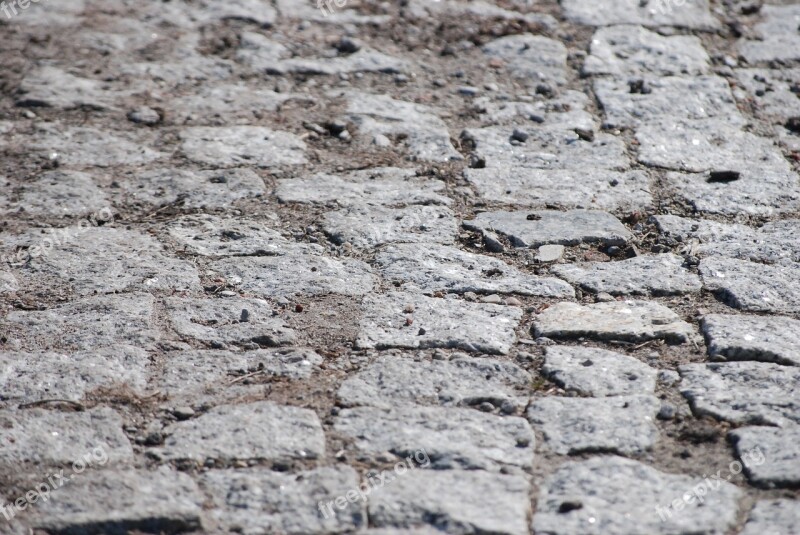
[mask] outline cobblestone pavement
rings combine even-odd
[[[122,533],[615,535],[698,534],[797,535],[800,525],[800,3],[788,0],[412,0],[397,2],[365,0],[73,0],[61,2],[4,0],[0,13],[0,534],[118,534]]]

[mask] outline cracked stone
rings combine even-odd
[[[721,27],[719,21],[710,13],[708,0],[695,0],[673,5],[671,1],[642,2],[638,0],[618,0],[611,2],[597,2],[593,0],[563,0],[562,7],[565,16],[569,21],[579,24],[591,26],[604,26],[620,24],[640,25],[650,27],[672,26],[681,28],[710,31]]]
[[[758,487],[767,488],[784,487],[795,488],[800,482],[800,426],[794,425],[782,428],[755,426],[739,428],[729,433],[738,457],[743,465],[744,471],[750,483]]]
[[[182,129],[179,133],[182,153],[190,160],[198,164],[221,168],[243,166],[254,166],[266,168],[307,163],[305,152],[307,147],[301,139],[293,134],[258,126],[234,126],[232,127],[191,127]]]
[[[788,499],[777,499],[775,500],[760,500],[756,502],[740,535],[759,535],[789,533],[800,524],[800,510],[796,506],[796,501]]]
[[[439,206],[410,206],[406,208],[390,208],[379,206],[354,206],[324,214],[322,218],[322,228],[336,244],[349,243],[359,248],[374,247],[387,243],[428,243],[453,244],[457,235],[457,225],[454,212],[450,208]]]
[[[589,396],[601,397],[606,396],[620,396],[640,394],[652,394],[655,390],[657,371],[653,368],[635,358],[622,354],[597,348],[565,346],[552,346],[545,349],[545,358],[542,374],[566,390]]]
[[[538,35],[526,34],[506,36],[486,43],[482,48],[483,53],[490,58],[502,60],[505,65],[505,70],[514,78],[522,81],[526,84],[534,86],[541,83],[550,83],[562,86],[566,82],[567,56],[567,49],[561,42]]]
[[[800,270],[795,266],[772,266],[741,260],[716,257],[711,257],[701,261],[699,270],[705,288],[720,295],[725,302],[731,306],[749,312],[800,313]]]
[[[800,366],[800,321],[785,317],[771,316],[710,314],[702,318],[701,329],[706,339],[709,355],[716,358],[730,361],[751,360],[788,365]]]

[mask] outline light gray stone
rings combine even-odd
[[[306,145],[300,138],[293,134],[258,126],[206,127],[197,127],[184,128],[178,134],[182,141],[181,152],[190,160],[199,164],[221,168],[243,166],[255,166],[265,168],[303,164],[307,162],[305,154]]]
[[[773,500],[758,500],[750,512],[746,523],[739,535],[779,535],[783,533],[789,533],[800,524],[800,511],[795,500],[787,499],[777,499]]]
[[[200,17],[200,21],[208,21],[218,19],[224,20],[229,19],[248,21],[257,23],[263,26],[271,26],[276,22],[277,12],[269,0],[233,0],[224,4],[220,4],[211,0],[203,0],[195,6],[191,6],[192,11],[196,16]]]
[[[322,221],[322,228],[336,244],[349,243],[359,248],[373,247],[387,243],[428,243],[453,244],[457,234],[457,226],[454,212],[450,208],[439,206],[412,206],[404,208],[390,208],[379,206],[355,206],[324,214]]]
[[[464,408],[438,407],[422,407],[403,405],[387,410],[365,407],[341,410],[334,423],[335,431],[354,440],[354,445],[357,450],[374,457],[389,451],[400,460],[422,450],[430,460],[430,467],[434,469],[450,469],[485,470],[493,472],[513,469],[530,470],[534,454],[534,435],[527,421],[519,417],[502,417]]]
[[[729,362],[731,363],[687,364],[679,368],[682,377],[681,392],[689,401],[695,414],[699,416],[709,416],[738,425],[770,425],[785,426],[800,422],[800,368],[760,362]]]
[[[37,68],[28,73],[22,80],[18,89],[15,105],[22,107],[48,107],[66,109],[83,108],[101,110],[114,107],[115,103],[125,95],[121,92],[112,90],[99,81],[76,76],[56,67],[44,65]]]
[[[593,105],[586,93],[579,91],[564,89],[546,99],[536,100],[509,100],[496,98],[493,94],[474,98],[472,109],[480,114],[485,124],[508,124],[515,127],[520,123],[524,124],[531,120],[538,124],[538,129],[549,131],[575,130],[579,128],[589,131],[597,131],[599,123],[591,112],[586,109]]]
[[[384,295],[367,295],[362,304],[364,314],[361,320],[356,346],[363,349],[372,348],[382,349],[394,347],[405,348],[457,348],[469,351],[497,354],[507,354],[516,340],[515,330],[522,316],[520,308],[480,303],[473,303],[457,300],[438,299],[410,293],[395,292]],[[413,308],[413,313],[405,313],[410,304]],[[413,323],[407,322],[411,317]]]
[[[800,78],[800,69],[783,67],[779,69],[734,69],[737,85],[733,90],[734,94],[739,101],[749,101],[753,105],[755,114],[774,123],[784,123],[791,117],[800,116],[800,101],[793,89],[794,85]]]
[[[742,360],[752,360],[789,365],[800,366],[800,321],[788,317],[744,315],[710,314],[702,318],[701,329],[706,339],[709,355],[720,359],[733,361]]]
[[[599,397],[608,396],[618,396],[653,393],[656,385],[656,370],[635,358],[622,354],[597,348],[574,346],[553,346],[545,348],[545,360],[542,369],[542,374],[563,388],[583,395]]]
[[[503,61],[505,69],[514,78],[520,80],[525,84],[535,86],[541,83],[548,83],[558,85],[564,84],[566,80],[566,72],[567,48],[560,42],[540,35],[524,34],[501,37],[487,43],[482,47],[483,53],[490,58],[495,58]]]
[[[298,2],[294,0],[276,0],[276,6],[281,17],[285,19],[316,22],[334,25],[339,24],[370,24],[381,26],[392,20],[390,15],[379,15],[361,14],[363,7],[356,4],[345,4],[341,6],[334,3],[324,3],[322,9],[313,3]]]
[[[598,456],[587,460],[563,463],[545,482],[540,491],[532,527],[539,535],[625,535],[635,533],[662,535],[681,533],[726,533],[737,524],[738,500],[744,495],[736,486],[723,481],[715,491],[706,493],[702,502],[695,498],[689,503],[681,499],[699,483],[699,477],[665,473],[637,461],[614,456]],[[680,509],[672,509],[675,502],[681,503]]]
[[[522,13],[501,8],[491,3],[480,0],[465,2],[458,0],[442,0],[435,2],[429,2],[425,0],[409,0],[404,13],[414,18],[427,19],[434,17],[452,20],[459,20],[463,17],[477,17],[481,19],[523,20],[529,24],[543,26],[549,29],[557,27],[557,21],[550,15],[534,13]]]
[[[600,3],[589,0],[564,0],[562,7],[567,20],[575,23],[592,26],[603,26],[619,24],[634,24],[651,27],[670,26],[700,30],[712,30],[720,27],[720,22],[709,12],[709,2],[705,0],[689,0],[679,4],[673,0],[656,0],[652,2],[643,3],[638,0],[620,0]]]
[[[537,253],[535,257],[536,261],[544,263],[551,263],[560,260],[563,256],[566,248],[562,245],[543,245],[537,248]]]
[[[78,26],[83,20],[83,15],[86,8],[86,0],[76,0],[67,4],[57,4],[48,9],[49,6],[36,3],[30,3],[22,16],[14,16],[10,18],[7,17],[9,24],[18,25],[29,28],[55,28],[55,31],[60,31],[65,28]],[[22,12],[18,9],[17,13],[18,15]]]
[[[410,71],[411,67],[408,62],[400,58],[391,56],[376,50],[365,47],[351,54],[342,54],[329,58],[302,58],[296,57],[284,59],[267,72],[280,74],[291,73],[310,75],[330,75],[369,72],[389,74],[405,73]]]
[[[429,295],[438,291],[459,293],[472,292],[481,294],[502,293],[555,297],[572,297],[574,292],[571,286],[555,278],[539,277],[525,273],[497,258],[467,252],[451,247],[430,244],[423,248],[415,244],[389,245],[381,249],[377,255],[375,261],[384,279],[392,281],[402,281],[402,289],[406,291],[420,291]]]
[[[602,302],[584,306],[574,303],[562,302],[551,306],[536,316],[533,331],[537,337],[560,338],[571,338],[588,337],[603,340],[621,340],[637,342],[655,339],[664,339],[670,343],[683,343],[689,341],[693,334],[692,326],[681,320],[677,314],[668,308],[656,302],[633,300],[622,301]]]
[[[741,260],[718,257],[711,257],[701,261],[699,269],[705,288],[716,293],[729,305],[739,309],[751,312],[800,313],[800,269],[796,266],[772,266]]]
[[[657,255],[638,256],[626,260],[607,262],[593,262],[582,264],[567,264],[557,265],[552,268],[552,273],[588,291],[595,293],[605,292],[614,295],[673,295],[699,292],[701,288],[700,277],[683,268],[683,258],[670,254],[659,254]]]
[[[55,217],[66,217],[85,216],[108,208],[109,203],[101,189],[96,185],[92,177],[84,172],[68,171],[50,171],[43,173],[33,180],[24,182],[16,201],[9,202],[5,208],[0,203],[0,214],[4,211],[9,213],[14,212],[17,217],[24,215],[47,219]]]
[[[760,426],[740,428],[730,432],[730,436],[749,482],[755,486],[768,488],[781,487],[797,487],[800,482],[800,426],[792,425],[784,428],[766,427]]]
[[[289,93],[277,93],[273,91],[249,87],[242,82],[196,87],[192,92],[170,100],[170,115],[176,123],[207,124],[229,123],[242,124],[256,123],[263,112],[275,112],[289,99],[307,99],[307,96]]]
[[[750,63],[800,60],[800,35],[797,29],[800,22],[800,5],[764,5],[759,12],[764,20],[755,26],[755,33],[759,40],[744,40],[739,43],[739,53]]]

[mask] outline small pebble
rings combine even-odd
[[[522,306],[522,302],[517,299],[517,298],[513,297],[510,297],[506,298],[505,303],[506,305],[515,306]]]
[[[195,411],[191,407],[186,406],[175,408],[172,412],[173,415],[180,420],[186,420],[190,418],[195,415]]]
[[[514,129],[511,138],[516,141],[523,143],[529,138],[529,134],[526,132],[522,130],[518,129]]]
[[[497,294],[492,294],[481,298],[481,302],[485,303],[494,304],[501,304],[502,302],[502,298]]]
[[[606,292],[599,292],[595,297],[595,302],[610,302],[615,301],[615,298],[610,294]]]

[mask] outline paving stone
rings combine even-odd
[[[164,469],[155,471],[133,470],[116,471],[108,470],[92,470],[72,479],[67,490],[50,493],[50,500],[37,502],[29,522],[36,528],[59,534],[78,533],[90,535],[142,531],[171,533],[200,530],[202,509],[204,498],[191,476]]]
[[[29,4],[27,9],[21,11],[21,6],[17,5],[17,13],[10,17],[6,16],[7,21],[11,24],[16,25],[18,24],[27,27],[54,27],[59,29],[78,26],[83,20],[83,14],[87,6],[85,0],[76,0],[67,4],[57,4],[50,6],[34,3]],[[11,14],[15,13],[9,8]]]
[[[740,428],[730,432],[730,436],[749,482],[755,486],[768,488],[781,487],[797,487],[800,483],[800,426],[793,425],[781,428],[757,426]]]
[[[656,76],[673,76],[682,75],[695,76],[705,74],[710,70],[710,59],[698,37],[681,35],[663,36],[640,26],[621,25],[600,28],[594,33],[590,46],[590,54],[586,59],[582,69],[585,74],[608,74],[623,79],[627,77]]]
[[[284,319],[273,315],[273,308],[271,304],[261,299],[201,299],[169,298],[165,300],[166,312],[172,327],[181,338],[203,342],[217,348],[226,344],[236,344],[255,343],[262,346],[278,346],[294,344],[297,333],[286,324]]]
[[[700,277],[683,268],[684,258],[671,254],[659,254],[657,255],[638,256],[626,260],[607,262],[593,262],[582,264],[566,264],[553,266],[552,273],[593,293],[605,292],[614,295],[673,295],[699,292],[701,288]]]
[[[424,0],[409,0],[403,14],[414,18],[427,19],[433,17],[443,17],[447,19],[460,19],[464,17],[476,17],[482,20],[492,19],[511,20],[523,20],[530,25],[538,25],[550,29],[557,27],[557,21],[550,15],[534,13],[522,13],[501,8],[493,4],[479,0],[475,1],[465,2],[458,0],[444,0],[432,3]]]
[[[75,76],[65,71],[55,67],[45,65],[34,69],[23,78],[18,89],[15,105],[22,107],[49,107],[65,109],[82,108],[101,110],[112,107],[117,100],[123,96],[119,92],[111,90],[99,81]]]
[[[194,88],[191,93],[171,99],[169,104],[171,111],[170,115],[175,122],[182,124],[186,122],[197,124],[212,124],[220,122],[242,124],[254,123],[258,121],[261,114],[265,112],[276,112],[287,100],[308,98],[301,95],[289,93],[279,93],[269,90],[251,88],[240,82]]]
[[[796,501],[788,499],[778,499],[774,500],[760,500],[756,502],[740,535],[779,535],[783,533],[789,533],[800,524],[800,510],[796,506]]]
[[[332,75],[353,73],[372,72],[388,74],[393,74],[409,72],[411,68],[408,62],[402,59],[385,54],[379,51],[364,47],[351,54],[343,54],[330,58],[289,58],[281,61],[269,69],[270,73],[282,74],[291,73],[310,75]]]
[[[751,103],[757,116],[783,124],[791,117],[800,116],[800,101],[793,89],[800,80],[800,68],[782,68],[780,69],[734,69],[736,85],[732,90],[737,99]]]
[[[514,78],[534,87],[542,83],[548,83],[562,86],[566,82],[567,54],[567,49],[561,42],[538,35],[526,34],[519,34],[502,37],[486,43],[482,48],[483,53],[490,58],[502,60],[505,64],[504,69]]]
[[[581,243],[600,243],[608,245],[625,245],[632,237],[631,233],[613,216],[605,212],[585,210],[572,210],[564,212],[550,210],[546,211],[497,211],[478,213],[474,219],[462,222],[465,228],[481,232],[496,232],[509,238],[513,246],[534,248],[546,244],[577,245]]]
[[[636,24],[650,27],[671,26],[682,28],[701,30],[712,30],[720,27],[720,22],[709,12],[709,4],[707,0],[693,0],[689,2],[678,2],[674,0],[658,0],[651,3],[644,4],[637,0],[621,0],[614,2],[606,2],[600,3],[589,0],[564,0],[562,7],[566,18],[574,23],[592,26],[603,26],[619,24]]]
[[[143,349],[127,346],[116,346],[87,351],[54,352],[50,351],[22,352],[0,351],[0,399],[23,403],[30,403],[46,399],[63,399],[79,401],[87,394],[98,389],[111,389],[118,387],[138,393],[143,393],[147,383],[148,355]]]
[[[404,208],[390,208],[379,206],[353,206],[324,214],[321,221],[322,228],[336,244],[348,243],[359,248],[374,247],[387,243],[427,243],[450,244],[454,243],[458,230],[454,212],[450,208],[439,206],[412,206]]]
[[[533,526],[535,533],[545,535],[618,535],[637,533],[660,535],[679,533],[724,533],[735,527],[739,500],[743,494],[735,485],[722,481],[713,493],[704,488],[707,493],[701,501],[692,492],[700,481],[698,477],[661,472],[640,462],[613,456],[598,456],[587,460],[563,463],[545,482],[540,491]]]
[[[325,438],[318,416],[311,410],[279,405],[269,402],[262,401],[241,405],[220,405],[191,420],[175,423],[164,430],[167,437],[161,452],[166,459],[179,460],[190,460],[201,463],[209,459],[227,461],[256,459],[270,461],[309,460],[321,458],[325,450]]]
[[[510,413],[527,405],[527,390],[532,379],[528,372],[511,363],[487,358],[455,358],[449,361],[434,360],[429,362],[419,362],[397,357],[384,357],[344,381],[337,394],[338,402],[345,407],[369,406],[388,410],[400,404],[415,403],[421,405],[459,406],[464,407],[477,406],[486,401],[498,407],[506,405]]]
[[[543,208],[554,205],[566,208],[581,208],[612,211],[644,210],[653,203],[648,176],[642,171],[617,172],[591,168],[582,170],[542,169],[523,169],[508,167],[499,168],[465,169],[464,176],[477,190],[480,196],[486,200],[521,206]]]
[[[281,60],[289,56],[291,53],[287,47],[279,42],[269,38],[262,34],[254,32],[247,31],[241,33],[239,41],[239,47],[235,54],[236,61],[245,64],[255,70],[266,71],[273,68],[279,64]]]
[[[203,19],[200,20],[228,19],[241,20],[255,22],[263,26],[270,26],[274,24],[276,20],[277,13],[271,2],[264,0],[235,0],[221,4],[217,3],[212,0],[204,0],[191,10]]]
[[[536,257],[535,255],[535,260],[542,263],[551,263],[560,260],[563,256],[566,248],[562,245],[543,245],[538,247]]]
[[[381,26],[392,20],[390,15],[362,15],[358,8],[363,6],[348,4],[340,6],[333,1],[322,3],[323,10],[314,3],[305,3],[294,0],[276,0],[276,6],[281,17],[285,19],[293,19],[303,21],[311,21],[332,24],[369,24]]]
[[[464,534],[490,533],[500,535],[527,535],[530,510],[529,485],[524,477],[486,473],[482,471],[447,471],[417,470],[398,476],[389,484],[373,490],[370,495],[368,509],[371,526],[407,528],[429,524],[439,529]]]
[[[263,257],[229,258],[210,263],[210,269],[226,278],[228,283],[236,287],[240,291],[259,296],[268,297],[290,296],[295,294],[312,295],[335,294],[354,296],[363,295],[373,290],[376,283],[376,278],[369,266],[361,261],[348,258],[335,259],[319,255],[293,253],[281,256]]]
[[[406,291],[420,291],[429,295],[438,291],[459,293],[472,292],[480,294],[507,293],[565,298],[574,296],[574,291],[570,285],[554,278],[540,277],[523,272],[497,258],[467,252],[451,247],[430,244],[423,248],[413,244],[389,245],[381,249],[375,259],[377,265],[384,279],[403,282],[401,288]]]
[[[404,405],[387,410],[365,407],[341,410],[334,423],[335,431],[353,439],[355,448],[360,452],[375,456],[389,452],[399,458],[405,458],[420,450],[424,451],[433,469],[451,469],[484,470],[495,472],[513,469],[530,470],[534,454],[534,435],[527,421],[519,417],[502,417],[464,408],[422,407]]]
[[[179,134],[182,141],[181,151],[188,159],[196,163],[221,168],[243,166],[255,166],[264,168],[307,163],[305,155],[306,145],[300,138],[293,134],[256,126],[235,126],[233,127],[191,127],[182,129]]]
[[[597,348],[573,346],[553,346],[545,348],[545,360],[542,369],[542,374],[564,389],[584,395],[597,397],[634,395],[639,394],[653,394],[656,383],[656,370],[635,358],[622,354]]]
[[[571,338],[588,337],[603,340],[621,340],[638,342],[655,339],[664,339],[669,343],[685,343],[692,337],[693,328],[670,309],[656,302],[633,300],[596,303],[584,306],[574,303],[562,302],[551,306],[535,317],[533,331],[537,337],[560,338]]]
[[[522,311],[516,307],[433,298],[415,294],[397,292],[380,296],[371,294],[365,297],[362,305],[364,312],[355,346],[364,349],[374,348],[381,349],[394,347],[414,349],[437,348],[456,348],[475,352],[507,354],[516,340],[515,330],[522,316]],[[410,306],[414,308],[413,313],[404,312]],[[414,318],[409,325],[408,318]]]
[[[275,472],[261,468],[253,468],[242,470],[211,470],[202,475],[199,482],[211,496],[213,507],[208,515],[226,532],[250,533],[334,533],[353,532],[366,524],[366,502],[350,503],[343,510],[333,506],[325,509],[325,503],[360,487],[357,473],[350,467],[336,468],[323,467],[294,474]]]
[[[705,336],[709,355],[724,360],[753,360],[788,365],[800,366],[800,321],[785,317],[773,316],[710,314],[703,317],[701,324],[701,330]]]
[[[800,368],[757,362],[728,362],[730,363],[686,364],[679,368],[682,377],[681,392],[689,401],[695,414],[699,416],[707,415],[739,425],[773,425],[782,426],[800,422],[800,400],[798,396],[800,381]]]
[[[108,407],[99,407],[82,412],[60,412],[40,409],[18,410],[0,410],[0,441],[3,445],[0,455],[0,464],[9,467],[29,464],[56,466],[68,465],[80,469],[81,463],[90,468],[97,468],[108,464],[128,463],[133,461],[133,450],[123,431],[123,421],[118,413]]]
[[[739,46],[739,53],[747,62],[752,63],[775,61],[785,61],[800,60],[800,35],[797,30],[800,19],[800,5],[765,5],[758,11],[763,19],[754,29],[755,33],[760,39],[740,41]]]
[[[654,422],[661,405],[655,396],[634,395],[591,398],[546,397],[533,401],[527,410],[527,416],[532,425],[544,434],[544,448],[562,455],[570,455],[592,452],[610,452],[622,454],[633,454],[648,450],[657,442],[659,434]]]
[[[121,295],[93,296],[40,311],[11,311],[0,322],[0,327],[12,342],[16,340],[21,348],[41,350],[55,348],[82,350],[93,350],[109,346],[127,345],[147,349],[152,348],[159,337],[153,318],[154,312],[154,299],[150,294],[136,293]]]
[[[711,257],[701,261],[699,270],[705,288],[716,293],[729,305],[742,310],[753,312],[800,313],[800,270],[795,266],[772,266],[741,260],[718,257]]]
[[[387,168],[375,168],[371,169],[355,171],[340,175],[320,173],[307,178],[277,180],[276,195],[281,202],[336,204],[340,206],[350,206],[365,204],[386,206],[424,204],[449,205],[453,202],[445,195],[446,183],[436,180],[420,180],[413,169]]]
[[[4,207],[0,203],[0,213],[4,212],[8,213],[22,211],[19,215],[25,215],[39,218],[84,216],[109,208],[109,203],[104,194],[94,182],[90,175],[75,171],[51,171],[40,174],[36,179],[22,184],[18,199]]]

